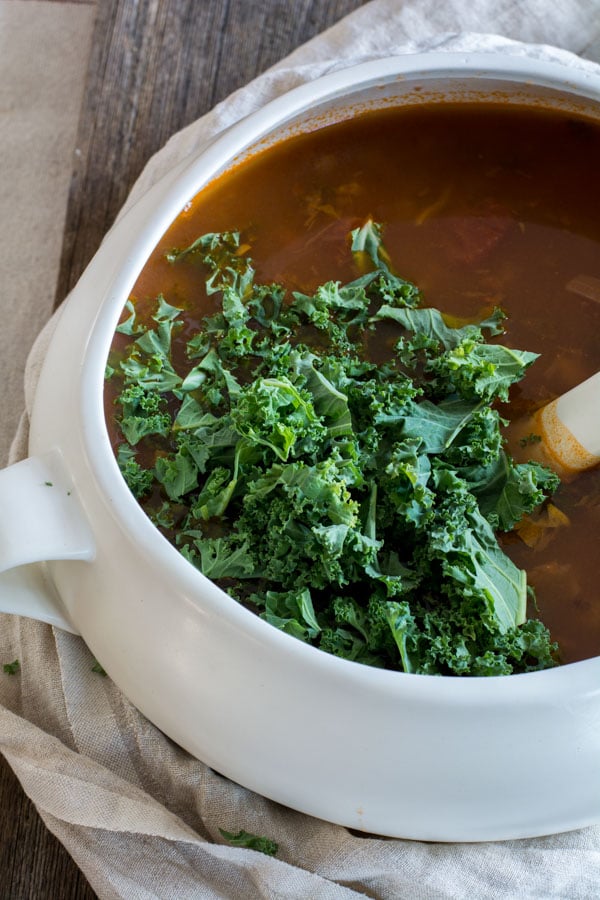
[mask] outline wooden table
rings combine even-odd
[[[348,13],[362,5],[365,0],[139,0],[98,0],[87,82],[81,114],[77,146],[81,149],[73,172],[56,299],[57,306],[77,280],[115,216],[146,161],[165,143],[169,136],[210,109],[217,102]],[[0,757],[0,896],[9,900],[92,900],[96,895],[60,843],[49,833],[4,760]]]

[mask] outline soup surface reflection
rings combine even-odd
[[[161,292],[169,304],[187,308],[191,329],[213,304],[194,264],[172,267],[163,256],[168,249],[190,245],[201,233],[237,230],[250,249],[259,282],[279,282],[290,289],[308,292],[324,281],[357,277],[348,248],[348,233],[369,218],[383,224],[385,245],[398,273],[421,287],[425,304],[462,317],[476,317],[498,305],[507,313],[505,344],[542,354],[511,394],[511,402],[501,413],[512,419],[532,411],[596,372],[600,365],[600,124],[562,112],[491,104],[445,104],[374,112],[291,139],[250,159],[211,184],[194,199],[166,233],[137,281],[132,295],[141,308]],[[600,529],[600,472],[596,469],[562,484],[548,509],[524,532],[503,537],[502,546],[516,564],[526,570],[537,597],[538,614],[560,646],[561,661],[569,662],[600,653],[600,554],[595,550]],[[107,389],[107,419],[115,445],[119,443],[109,385]],[[529,448],[516,445],[512,453],[527,460]]]

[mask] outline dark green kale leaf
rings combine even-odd
[[[435,404],[427,400],[417,402],[409,401],[404,405],[401,416],[402,422],[402,434],[405,439],[421,438],[421,451],[430,454],[439,454],[447,450],[464,429],[471,424],[474,417],[481,409],[481,403],[452,398]]]
[[[527,368],[538,358],[538,354],[525,351],[519,351],[496,344],[483,344],[467,336],[457,346],[428,361],[427,371],[435,375],[436,392],[443,390],[446,394],[457,393],[466,398],[480,398],[490,403],[496,400],[507,401],[509,387],[522,378]]]
[[[435,469],[434,476],[437,493],[437,502],[434,516],[428,523],[428,542],[420,547],[419,556],[421,566],[436,560],[442,575],[442,590],[448,596],[459,595],[462,602],[477,610],[479,619],[491,630],[502,633],[524,623],[526,616],[527,588],[525,572],[517,568],[500,548],[490,525],[480,511],[475,498],[468,490],[465,482],[447,469]]]
[[[140,384],[131,384],[122,391],[117,400],[123,411],[119,421],[120,428],[125,438],[130,445],[136,445],[141,438],[150,435],[156,435],[167,436],[171,430],[172,420],[168,413],[165,398],[155,389],[146,387]]]
[[[376,299],[380,306],[385,305],[411,308],[418,306],[422,299],[420,291],[416,285],[397,276],[392,270],[391,261],[383,244],[381,226],[369,218],[362,227],[353,231],[351,248],[359,269],[365,268],[364,260],[370,261],[371,271],[352,282],[350,286],[360,287],[367,291],[372,299]]]
[[[247,544],[234,537],[226,537],[208,538],[200,531],[188,531],[182,534],[180,541],[180,547],[182,554],[201,570],[206,577],[213,580],[231,579],[256,578],[255,564]],[[186,540],[192,543],[182,543]]]
[[[541,464],[533,462],[516,464],[511,459],[507,479],[496,505],[494,511],[498,518],[498,527],[503,531],[511,531],[524,515],[532,512],[556,491],[560,483],[559,477],[554,473]]]
[[[306,587],[301,589],[294,589],[282,592],[267,591],[264,595],[252,594],[247,602],[265,610],[260,613],[261,617],[274,626],[285,632],[305,641],[312,641],[317,637],[321,629],[315,613],[310,590]]]
[[[128,354],[121,362],[119,367],[124,377],[124,385],[133,385],[150,391],[154,390],[163,393],[178,390],[182,380],[175,371],[171,362],[171,349],[173,332],[179,330],[181,323],[176,321],[182,310],[170,306],[160,294],[157,300],[157,307],[153,318],[156,323],[156,327],[129,324],[125,333],[138,334],[134,342],[130,345]]]
[[[500,334],[503,330],[502,325],[505,315],[498,309],[487,319],[480,321],[477,325],[469,324],[459,327],[452,327],[447,325],[443,315],[439,310],[431,308],[407,309],[383,305],[372,318],[373,323],[386,319],[392,320],[405,329],[426,339],[427,345],[446,350],[454,350],[465,341],[469,341],[478,343],[483,341],[482,329],[488,329],[492,335]]]
[[[291,455],[294,459],[301,455],[314,453],[327,436],[327,429],[315,411],[310,393],[296,388],[285,375],[278,378],[259,378],[241,390],[230,415],[233,428],[250,442],[268,447],[276,458],[286,462]]]
[[[154,475],[152,471],[144,468],[135,460],[135,451],[128,444],[121,444],[118,448],[116,456],[118,465],[126,483],[134,496],[139,500],[151,492],[154,481]]]
[[[470,490],[476,498],[481,512],[494,528],[505,532],[513,529],[523,516],[532,512],[554,493],[559,486],[560,480],[556,474],[544,466],[536,462],[516,463],[502,448],[495,458],[486,465],[477,465],[457,470],[468,484]]]
[[[198,467],[186,444],[183,444],[174,455],[167,457],[161,456],[157,458],[155,466],[155,477],[164,488],[170,500],[179,500],[198,486]]]
[[[248,483],[239,516],[234,527],[235,532],[245,539],[253,556],[256,569],[264,578],[286,590],[301,587],[325,588],[329,585],[344,585],[355,579],[357,574],[375,559],[378,544],[362,531],[357,500],[352,497],[346,476],[334,458],[312,466],[301,462],[274,465],[260,477]]]

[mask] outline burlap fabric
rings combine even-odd
[[[50,830],[60,838],[101,898],[180,900],[187,898],[269,898],[314,898],[334,900],[361,896],[413,900],[440,898],[551,898],[587,900],[600,896],[600,827],[539,839],[466,845],[431,844],[357,836],[342,828],[293,812],[231,783],[174,745],[130,705],[110,680],[92,671],[93,660],[82,639],[30,620],[5,615],[0,618],[0,663],[18,658],[22,668],[17,676],[0,673],[0,747]],[[285,90],[325,72],[367,58],[429,47],[445,50],[490,49],[560,58],[577,67],[591,64],[540,43],[553,45],[600,60],[600,0],[533,0],[519,4],[509,0],[406,0],[374,0],[310,43],[174,137],[148,164],[133,191],[130,203],[167,170],[227,126]],[[225,844],[218,829],[249,831],[276,839],[280,850],[275,858]],[[26,380],[26,398],[29,407],[52,326],[50,321],[31,353]],[[27,417],[25,412],[11,451],[12,461],[26,455]],[[505,38],[536,43],[526,48]]]

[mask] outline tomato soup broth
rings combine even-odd
[[[138,279],[132,296],[141,307],[161,293],[169,304],[186,308],[191,330],[215,303],[207,294],[197,264],[169,265],[164,254],[175,247],[186,247],[205,232],[240,231],[241,243],[248,246],[260,282],[277,282],[292,290],[309,292],[327,280],[349,281],[357,276],[349,249],[349,233],[369,218],[383,225],[383,239],[396,273],[420,286],[426,306],[437,307],[452,316],[476,320],[500,306],[507,316],[502,343],[541,354],[501,412],[511,420],[530,413],[596,372],[600,366],[600,123],[566,113],[534,107],[480,103],[474,104],[435,104],[371,112],[287,140],[250,158],[214,181],[189,203],[161,240]],[[537,613],[560,646],[560,661],[570,662],[600,653],[600,557],[594,547],[600,528],[600,472],[593,470],[565,482],[526,530],[502,537],[503,550],[525,571],[536,593]],[[114,443],[118,444],[110,382],[107,387],[107,419]],[[529,447],[511,447],[515,456],[527,460]]]

